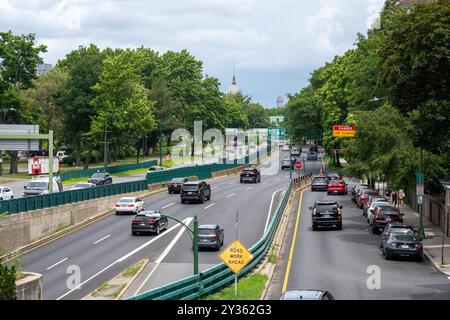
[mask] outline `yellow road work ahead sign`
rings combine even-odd
[[[224,263],[235,273],[237,273],[247,265],[253,258],[253,257],[249,250],[237,239],[236,239],[219,254],[219,256]]]

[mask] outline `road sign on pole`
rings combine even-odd
[[[253,258],[251,252],[237,239],[236,239],[231,243],[219,254],[219,258],[235,273],[237,273],[243,269]]]
[[[295,169],[299,170],[300,169],[303,167],[303,163],[301,161],[297,161],[295,164]]]
[[[355,137],[356,135],[356,127],[352,125],[334,125],[332,128],[333,133],[333,137]]]

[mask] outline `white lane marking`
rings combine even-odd
[[[68,259],[69,258],[66,258],[62,259],[62,260],[47,268],[46,270],[49,270],[58,265],[62,263]]]
[[[171,203],[162,207],[162,209],[165,209],[175,204],[174,202]]]
[[[450,280],[450,277],[448,277],[448,280]]]
[[[228,198],[232,197],[236,195],[237,194],[233,193],[227,196],[227,198]]]
[[[263,185],[267,185],[269,183],[265,182],[263,183],[261,184]]]
[[[213,203],[204,208],[204,210],[206,210],[215,205],[215,203]]]
[[[159,265],[175,245],[182,235],[185,232],[186,228],[181,228],[181,229],[159,257],[155,262],[155,266],[154,267],[150,273],[139,287],[133,295],[137,295],[142,289],[147,282],[156,270],[157,269]],[[194,218],[188,218],[186,224],[188,227],[189,225],[193,219]]]
[[[265,234],[265,233],[267,229],[271,214],[272,210],[273,203],[274,199],[274,197],[277,193],[286,189],[287,188],[283,188],[278,190],[277,190],[272,194],[271,201],[267,217],[263,234]]]
[[[94,242],[94,244],[97,244],[102,241],[110,237],[112,235],[110,234]]]
[[[254,188],[255,187],[250,187],[248,188],[244,189],[246,190],[250,190]]]
[[[137,252],[143,249],[154,242],[167,235],[172,231],[179,227],[181,224],[178,223],[164,232],[148,241],[129,253],[122,257],[118,259],[95,274],[83,282],[61,296],[56,299],[56,300],[60,300],[74,291],[79,289],[85,284],[104,272],[113,266],[123,261]],[[186,223],[186,221],[190,218],[187,218],[181,222]]]
[[[228,183],[231,185],[236,184],[236,182],[230,182],[232,183]]]

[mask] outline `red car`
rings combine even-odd
[[[357,199],[357,206],[361,209],[365,208],[364,207],[364,203],[368,201],[370,196],[375,196],[379,195],[377,191],[370,189],[363,189]]]
[[[335,194],[348,194],[347,185],[344,180],[331,180],[328,185],[327,189],[327,193],[328,195]]]
[[[374,216],[371,222],[372,230],[373,234],[381,234],[385,228],[387,224],[392,223],[403,223],[402,215],[399,210],[393,207],[378,207]]]

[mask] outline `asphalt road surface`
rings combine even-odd
[[[375,235],[369,232],[367,223],[361,212],[351,200],[349,195],[345,196],[329,196],[324,192],[312,192],[308,190],[303,192],[298,229],[294,243],[290,272],[286,282],[286,263],[281,263],[281,267],[277,267],[277,272],[281,274],[287,290],[312,289],[320,289],[330,291],[336,299],[450,299],[450,279],[436,270],[428,261],[416,262],[404,259],[399,261],[391,260],[386,261],[380,252],[380,235]],[[343,206],[343,231],[330,230],[312,231],[309,207],[319,200],[337,200],[339,204]],[[298,212],[299,195],[296,200],[297,207],[291,216],[281,261],[288,262]],[[281,291],[277,293],[272,291],[271,299],[279,299]],[[372,276],[376,274],[380,276],[376,281]],[[349,190],[353,185],[349,182]]]
[[[156,261],[170,244],[180,229],[175,221],[169,221],[169,232],[162,232],[160,236],[131,236],[130,227],[133,216],[122,216],[111,215],[57,240],[29,252],[21,258],[25,270],[43,274],[43,299],[80,299],[88,294],[138,260],[146,258],[151,262]],[[278,195],[289,183],[289,171],[278,171],[275,175],[263,176],[260,184],[239,184],[239,176],[234,176],[210,180],[212,191],[211,200],[201,204],[181,204],[180,196],[163,193],[146,199],[146,209],[160,209],[163,213],[181,220],[191,219],[197,214],[200,224],[218,223],[225,231],[225,246],[235,238],[235,214],[238,209],[240,213],[239,230],[239,238],[248,248],[262,236],[268,217],[276,207],[277,203],[273,203],[271,209],[271,200],[278,201]],[[188,235],[185,231],[164,258],[163,262],[176,263],[192,271],[192,244]],[[220,263],[216,251],[202,251],[199,258],[200,264],[205,266]],[[173,275],[160,272],[159,276],[170,280]],[[80,270],[80,282],[73,282]],[[285,158],[287,153],[282,153],[279,158]],[[74,289],[74,284],[82,284]]]

